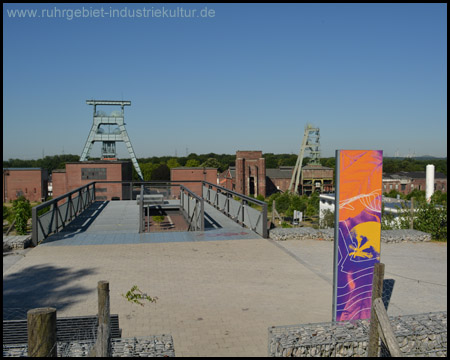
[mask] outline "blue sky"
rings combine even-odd
[[[253,5],[231,4],[41,4],[3,4],[3,158],[37,159],[43,155],[81,154],[92,123],[92,107],[85,103],[86,99],[130,100],[133,104],[125,109],[126,126],[137,157],[215,153],[233,154],[238,150],[261,150],[265,153],[298,153],[306,123],[320,127],[322,157],[334,156],[336,149],[382,149],[385,156],[414,154],[447,157],[447,4],[267,4]],[[177,8],[187,10],[208,9],[210,17],[156,17],[158,11]],[[12,17],[13,9],[37,10],[36,16]],[[81,11],[85,14],[103,10],[103,17],[75,17],[75,10]],[[130,10],[141,10],[146,8],[148,17],[132,18]],[[117,147],[119,157],[128,157],[125,145],[120,142]],[[101,156],[98,142],[91,151],[91,156]],[[112,9],[129,17],[107,16]]]

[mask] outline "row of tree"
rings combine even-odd
[[[185,157],[173,157],[167,156],[157,157],[139,158],[138,162],[143,173],[145,168],[144,181],[154,180],[151,175],[153,171],[162,165],[166,165],[169,169],[175,167],[194,167],[201,166],[218,168],[218,172],[223,172],[231,166],[235,166],[235,162],[236,158],[235,154],[218,154],[212,153],[199,155],[192,153]],[[427,164],[431,164],[435,165],[435,171],[447,175],[447,159],[419,159],[407,158],[403,159],[391,158],[384,158],[383,163],[383,173],[395,173],[400,171],[411,172],[425,172]],[[10,159],[3,162],[3,168],[32,167],[38,167],[46,169],[51,173],[53,170],[64,168],[66,162],[75,162],[79,161],[79,155],[74,155],[67,154],[61,155],[47,156],[41,159],[33,160]],[[265,158],[266,168],[277,168],[280,166],[295,166],[297,159],[297,155],[293,154],[280,154],[266,153],[262,155]],[[320,158],[321,165],[335,169],[335,157]],[[167,169],[161,168],[156,177],[160,177],[163,172],[167,173]],[[309,158],[307,157],[303,159],[303,164],[308,164]],[[170,171],[167,178],[170,179]]]

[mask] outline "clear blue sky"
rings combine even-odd
[[[63,153],[80,155],[92,124],[92,107],[85,103],[86,99],[130,100],[133,104],[125,109],[126,126],[137,157],[172,155],[185,156],[187,151],[202,154],[211,152],[232,154],[239,150],[261,150],[265,153],[298,153],[307,122],[320,127],[322,157],[334,156],[336,149],[382,149],[385,156],[413,154],[447,157],[447,4],[274,4],[252,5],[228,4],[137,4],[57,4],[3,4],[3,159],[15,158],[32,159]],[[210,17],[166,17],[162,11],[178,7],[187,10],[208,8]],[[131,9],[140,10],[141,18],[112,17],[114,8],[121,15]],[[38,10],[35,16],[12,17],[13,9]],[[98,9],[97,17],[79,17],[84,6],[85,13]],[[120,157],[128,157],[124,143],[117,146]],[[92,148],[91,156],[100,156],[100,143]],[[149,17],[143,17],[145,8]]]

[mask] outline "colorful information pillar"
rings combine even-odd
[[[370,318],[371,307],[372,284],[374,264],[380,261],[381,227],[382,175],[382,150],[336,150],[336,201],[335,216],[334,269],[333,278],[333,321],[344,321]]]

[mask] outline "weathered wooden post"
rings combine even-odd
[[[379,349],[379,339],[380,337],[378,329],[379,323],[373,305],[376,298],[382,298],[383,287],[384,273],[384,269],[385,267],[383,263],[376,263],[374,267],[373,279],[372,292],[372,300],[371,313],[369,333],[368,352],[368,357],[378,357]]]
[[[372,308],[375,315],[377,319],[378,327],[379,334],[383,342],[386,346],[390,353],[391,357],[402,357],[403,355],[396,338],[392,328],[385,308],[381,298],[377,298],[374,302]]]
[[[28,349],[28,357],[57,357],[56,314],[56,308],[46,307],[48,308],[40,308],[32,309],[27,312]]]
[[[276,225],[275,224],[275,200],[273,200],[272,207],[272,224]]]
[[[97,357],[109,357],[110,324],[110,304],[109,285],[109,281],[98,281],[98,321],[97,344]]]
[[[110,340],[110,306],[109,285],[109,281],[98,281],[98,322],[97,337],[96,342],[89,354],[89,356],[96,357],[111,357],[109,344]]]

